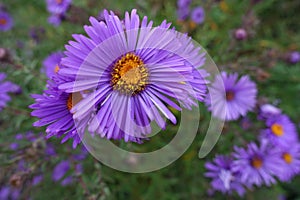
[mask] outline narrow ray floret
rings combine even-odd
[[[225,73],[227,72],[222,72],[221,74],[216,76],[215,80],[209,88],[209,95],[207,95],[206,102],[208,109],[212,111],[212,115],[217,118],[227,121],[236,120],[241,116],[246,116],[247,112],[253,110],[255,106],[256,102],[256,98],[257,92],[256,84],[250,80],[249,76],[243,76],[238,80],[238,73],[230,74]]]
[[[205,54],[201,52],[201,48],[194,45],[191,38],[170,28],[171,24],[164,22],[157,27],[152,27],[152,21],[148,22],[146,15],[141,21],[134,9],[130,14],[126,12],[123,22],[112,12],[103,11],[105,20],[100,22],[94,18],[90,18],[91,26],[84,27],[88,37],[81,35],[73,35],[75,41],[70,41],[66,47],[65,56],[61,63],[64,67],[58,74],[71,78],[71,81],[60,84],[59,88],[67,93],[82,92],[86,90],[92,91],[89,95],[71,109],[75,121],[89,120],[88,130],[92,133],[96,133],[109,139],[123,139],[127,141],[139,142],[151,132],[151,122],[155,121],[161,128],[165,128],[166,122],[163,117],[168,119],[175,124],[176,118],[167,106],[180,110],[186,108],[190,109],[194,106],[198,106],[197,101],[203,101],[206,91],[206,78],[208,74],[203,68],[205,61]]]
[[[62,91],[58,90],[56,81],[49,80],[48,83],[47,88],[42,95],[34,94],[31,96],[35,99],[35,103],[29,107],[34,110],[31,114],[40,119],[32,125],[39,127],[43,126],[47,126],[46,132],[47,134],[47,138],[54,137],[52,136],[59,137],[64,136],[62,143],[69,139],[73,139],[73,149],[81,142],[80,135],[80,126],[75,127],[75,124],[73,119],[73,115],[70,111],[75,103],[80,101],[82,99],[82,95],[79,93],[66,93]],[[83,120],[81,123],[85,123]]]

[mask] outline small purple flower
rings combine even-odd
[[[298,135],[296,129],[296,127],[287,115],[282,115],[271,117],[266,120],[266,124],[268,128],[264,130],[262,130],[261,135],[262,138],[266,139],[272,144],[276,147],[288,147],[296,141],[298,141]]]
[[[7,31],[11,29],[13,25],[13,20],[12,18],[7,12],[0,10],[0,31]]]
[[[47,144],[47,145],[45,149],[45,154],[48,156],[55,156],[56,154],[54,147],[52,144]]]
[[[18,140],[22,140],[23,138],[23,134],[19,133],[17,135],[16,133],[15,139]]]
[[[205,102],[208,107],[208,109],[212,111],[212,115],[220,119],[228,121],[237,119],[241,116],[246,116],[247,112],[253,110],[256,103],[256,97],[257,93],[256,84],[250,80],[249,76],[243,76],[238,80],[238,73],[230,74],[225,73],[227,72],[222,72],[221,74],[216,76],[215,80],[209,88],[209,94],[208,94]]]
[[[278,108],[270,104],[265,104],[261,106],[260,105],[260,110],[259,117],[263,119],[267,119],[267,118],[276,116],[281,114],[281,109]]]
[[[10,145],[10,149],[13,150],[17,150],[19,148],[19,144],[14,142],[15,143],[11,143]]]
[[[9,81],[4,81],[5,77],[6,79],[6,74],[4,73],[0,73],[0,111],[4,108],[11,99],[9,95],[8,94],[9,92],[13,92],[14,93],[18,91],[19,88],[20,87],[15,84],[14,84]]]
[[[8,200],[10,195],[10,188],[6,186],[5,186],[1,188],[0,191],[0,200]]]
[[[49,18],[48,16],[48,23],[56,27],[60,25],[62,20],[62,19],[61,15],[56,14],[52,14]]]
[[[33,177],[32,181],[32,185],[35,186],[39,184],[43,179],[43,175],[37,175]]]
[[[184,20],[188,18],[190,11],[190,7],[189,9],[191,2],[191,0],[178,0],[177,3],[177,15],[179,20]]]
[[[228,156],[216,156],[216,158],[211,162],[206,163],[205,166],[208,171],[205,174],[206,177],[211,178],[213,179],[211,183],[212,186],[214,190],[220,191],[223,193],[227,193],[231,194],[235,190],[240,196],[244,196],[245,190],[241,183],[239,179],[239,175],[238,173],[234,173],[232,170],[233,159]]]
[[[62,141],[62,143],[72,138],[73,140],[73,148],[75,148],[81,141],[78,130],[84,131],[80,128],[80,124],[76,127],[73,119],[73,115],[70,111],[76,102],[80,101],[83,96],[79,93],[66,93],[58,90],[57,85],[54,81],[48,81],[48,90],[45,90],[43,95],[32,95],[36,102],[29,107],[34,110],[30,115],[40,118],[40,120],[35,122],[33,125],[39,127],[47,125],[46,133],[47,133],[46,139],[56,135],[58,137],[65,135]],[[88,123],[83,120],[82,123]]]
[[[259,148],[255,143],[251,142],[247,147],[247,149],[236,147],[234,147],[235,151],[233,155],[235,159],[233,163],[232,170],[237,173],[240,173],[240,179],[242,183],[251,188],[253,185],[260,186],[264,184],[268,186],[276,182],[275,178],[273,176],[280,168],[280,158],[276,155],[272,153],[269,145],[267,141],[263,140]]]
[[[71,4],[72,0],[46,0],[47,6],[47,10],[52,14],[60,15],[65,13],[68,9]]]
[[[203,23],[203,22],[205,18],[205,12],[203,8],[199,6],[199,7],[194,8],[194,9],[191,14],[191,20],[197,24],[199,24]]]
[[[63,52],[59,51],[52,53],[48,56],[48,57],[44,59],[43,63],[43,67],[40,71],[46,74],[48,78],[52,78],[58,71],[60,68],[60,64],[61,60],[64,56]]]
[[[235,39],[240,40],[245,40],[246,39],[248,34],[247,33],[245,29],[241,28],[237,29],[236,29],[234,33],[234,35]]]
[[[284,148],[280,148],[274,147],[274,149],[273,154],[276,155],[282,159],[280,159],[281,163],[280,164],[281,168],[276,175],[278,177],[280,181],[287,182],[291,180],[294,176],[299,174],[300,172],[300,144],[296,142],[292,143],[290,143],[289,147]]]
[[[295,64],[299,62],[300,62],[300,52],[294,51],[295,52],[291,52],[289,55],[289,62],[293,64]]]
[[[62,178],[63,178],[65,174],[69,171],[70,167],[70,162],[67,160],[63,161],[62,161],[56,165],[52,174],[52,178],[54,181],[58,181]]]

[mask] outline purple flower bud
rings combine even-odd
[[[293,64],[295,64],[299,62],[300,62],[300,52],[294,51],[295,52],[291,52],[289,56],[289,62]]]
[[[235,39],[240,40],[245,40],[247,37],[247,33],[245,29],[241,28],[237,29],[236,28],[234,35]]]

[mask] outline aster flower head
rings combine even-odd
[[[247,39],[248,33],[247,35],[247,31],[243,28],[239,28],[235,30],[234,35],[235,39],[239,40],[243,40]]]
[[[276,147],[273,148],[272,154],[277,155],[280,159],[280,168],[276,174],[279,180],[283,182],[287,182],[291,180],[294,176],[299,174],[300,172],[300,144],[297,142],[292,142],[294,143],[290,143],[289,147],[284,147],[280,148]]]
[[[184,20],[188,18],[190,12],[190,8],[191,0],[178,0],[177,3],[177,15],[179,20]]]
[[[207,162],[205,165],[206,169],[209,171],[205,173],[205,176],[212,179],[212,180],[211,184],[214,190],[220,191],[223,193],[227,193],[231,194],[235,190],[240,196],[244,196],[245,190],[241,183],[239,179],[239,173],[234,173],[232,170],[233,160],[231,157],[227,156],[216,156],[216,158],[214,158],[213,162]]]
[[[163,129],[167,126],[161,114],[175,124],[176,118],[166,105],[181,110],[177,103],[188,109],[197,106],[197,101],[203,101],[206,89],[206,82],[205,77],[209,75],[201,68],[205,62],[205,54],[200,52],[200,48],[193,45],[190,38],[186,35],[180,35],[173,29],[169,29],[170,25],[165,21],[158,27],[152,27],[152,21],[148,22],[148,17],[143,17],[142,22],[134,9],[130,14],[126,12],[124,21],[120,20],[113,12],[104,11],[105,21],[99,22],[96,18],[90,17],[91,26],[85,26],[84,28],[88,36],[78,35],[73,36],[76,41],[70,41],[66,48],[65,56],[61,63],[64,67],[59,70],[59,74],[70,78],[71,81],[67,81],[59,85],[59,89],[63,90],[67,93],[90,91],[88,95],[75,105],[71,110],[76,121],[89,120],[88,131],[110,139],[123,139],[127,141],[139,142],[151,132],[151,122],[155,122]]]
[[[63,16],[58,14],[53,14],[49,17],[48,18],[48,23],[56,27],[60,25],[62,20]]]
[[[46,139],[54,136],[59,137],[63,135],[65,136],[61,142],[65,142],[69,139],[73,139],[73,149],[81,142],[80,137],[78,131],[81,129],[76,129],[73,118],[73,115],[70,111],[74,103],[81,100],[81,93],[66,93],[57,89],[57,82],[49,80],[48,83],[48,89],[44,91],[44,95],[32,95],[36,102],[29,107],[34,110],[31,115],[37,117],[41,120],[36,121],[33,125],[38,127],[47,125],[46,133],[47,133]]]
[[[288,147],[293,143],[298,141],[298,136],[295,125],[293,123],[287,115],[282,114],[282,115],[271,117],[266,120],[267,129],[262,130],[261,135],[262,138],[266,139],[272,144],[277,147]]]
[[[191,14],[191,20],[197,24],[199,24],[203,23],[203,22],[205,18],[205,13],[204,9],[200,6],[195,8],[194,8]]]
[[[42,67],[41,71],[46,74],[48,78],[52,78],[58,71],[60,69],[60,65],[61,59],[64,57],[63,52],[57,51],[58,52],[51,53],[43,62],[43,69]]]
[[[58,15],[65,14],[65,13],[68,9],[72,2],[72,0],[46,0],[47,6],[47,10],[52,14]]]
[[[290,53],[289,58],[289,62],[293,64],[295,64],[299,62],[300,62],[300,52],[296,51],[294,51]]]
[[[4,11],[0,10],[0,31],[7,31],[11,29],[13,25],[13,20],[9,13],[8,13]]]
[[[237,173],[240,173],[240,181],[248,187],[252,187],[253,185],[260,186],[264,184],[268,186],[276,182],[275,178],[273,177],[276,172],[280,169],[280,158],[276,155],[271,152],[271,149],[269,144],[266,140],[262,140],[260,146],[252,142],[247,145],[247,149],[236,147],[234,147],[235,151],[233,155],[235,159],[233,163],[232,170]]]
[[[210,95],[207,95],[206,102],[208,109],[212,111],[212,115],[220,119],[228,121],[237,119],[241,116],[246,116],[247,112],[252,110],[256,103],[256,95],[257,93],[256,84],[250,80],[249,76],[243,76],[238,80],[238,73],[230,74],[225,73],[227,72],[222,72],[221,74],[216,76],[214,81],[211,86],[209,86]]]
[[[20,88],[19,86],[9,81],[4,81],[6,77],[6,74],[4,73],[0,73],[0,111],[4,108],[11,99],[8,93],[15,93],[19,92]]]

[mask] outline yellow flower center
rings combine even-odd
[[[82,94],[81,96],[80,92],[77,92],[69,94],[66,104],[69,111],[74,107],[72,106],[74,106],[83,99]]]
[[[7,20],[2,18],[1,20],[0,18],[0,25],[5,25],[7,22]]]
[[[272,133],[277,136],[282,136],[284,133],[282,125],[275,123],[271,126]]]
[[[226,91],[226,100],[228,101],[232,101],[234,99],[235,95],[236,94],[232,91]]]
[[[258,158],[259,157],[254,157],[251,162],[251,164],[254,168],[258,169],[262,167],[263,162],[262,159]]]
[[[147,85],[149,76],[148,71],[143,62],[139,57],[132,53],[128,53],[122,57],[114,64],[114,67],[111,74],[112,76],[111,83],[113,87],[113,89],[125,94],[136,94],[144,90],[146,85]]]
[[[283,157],[284,161],[288,164],[292,163],[293,159],[292,155],[288,153],[284,153],[282,157]]]
[[[54,69],[54,72],[57,73],[58,73],[59,69],[60,69],[58,65],[56,65]]]

